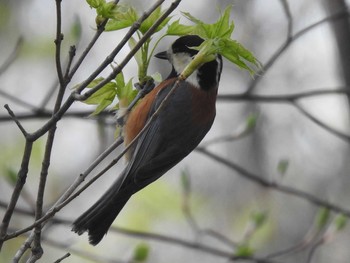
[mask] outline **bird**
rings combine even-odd
[[[222,58],[218,53],[213,61],[204,63],[198,68],[186,79],[179,79],[181,73],[199,51],[195,49],[205,41],[200,37],[195,35],[186,35],[178,38],[172,43],[168,50],[155,54],[156,58],[169,61],[172,66],[170,74],[138,103],[130,112],[124,125],[124,141],[127,146],[140,132],[145,126],[147,127],[127,154],[128,163],[117,179],[95,204],[73,222],[72,231],[80,235],[87,231],[90,245],[97,245],[107,233],[110,227],[131,196],[159,178],[194,150],[210,129],[214,121],[216,113],[216,98],[222,70]],[[152,121],[146,126],[152,116],[175,85],[178,85],[165,104]]]

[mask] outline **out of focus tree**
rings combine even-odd
[[[234,37],[250,49],[263,65],[254,76],[244,73],[225,61],[217,105],[217,119],[212,130],[197,150],[168,174],[132,199],[101,244],[96,247],[88,247],[86,236],[78,237],[69,231],[71,222],[95,200],[122,169],[123,164],[114,160],[122,151],[115,140],[115,117],[107,109],[92,117],[96,108],[80,102],[85,92],[92,93],[87,87],[118,73],[120,63],[126,65],[123,71],[125,80],[138,77],[136,60],[124,60],[132,49],[122,43],[137,30],[136,26],[115,32],[104,32],[106,21],[102,15],[95,24],[95,10],[80,1],[0,1],[0,103],[5,106],[0,112],[0,181],[0,240],[1,246],[0,261],[34,262],[40,259],[44,262],[135,262],[291,262],[325,262],[348,263],[350,238],[346,222],[350,215],[349,194],[349,75],[349,19],[348,4],[342,0],[268,0],[235,0],[232,13],[235,23]],[[128,1],[145,20],[158,5],[172,13],[172,21],[179,19],[183,23],[189,23],[179,11],[187,12],[209,23],[232,1]],[[79,174],[88,175],[87,181],[108,167],[113,168],[78,196],[73,196],[78,185],[85,186]],[[165,76],[170,69],[162,69],[151,60],[150,70]],[[174,39],[170,37],[159,42],[164,49]],[[89,0],[90,5],[103,1]],[[141,44],[149,39],[140,37]]]

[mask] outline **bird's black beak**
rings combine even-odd
[[[159,59],[168,60],[168,55],[167,51],[163,51],[163,52],[158,53],[155,55],[154,56]]]

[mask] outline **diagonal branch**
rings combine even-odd
[[[280,47],[268,60],[262,68],[262,69],[257,72],[256,71],[255,77],[248,87],[246,93],[252,93],[255,88],[259,82],[262,78],[275,63],[288,48],[298,39],[302,36],[309,32],[316,27],[321,25],[327,22],[334,21],[345,18],[345,17],[349,17],[349,13],[346,9],[345,11],[341,11],[325,18],[302,29],[293,35],[291,36],[287,36],[287,38],[283,44]]]
[[[258,184],[264,187],[272,189],[280,192],[286,194],[300,198],[313,204],[319,206],[324,207],[337,213],[340,213],[350,218],[350,210],[347,209],[321,199],[313,195],[303,191],[290,187],[282,185],[272,181],[267,180],[262,177],[252,173],[241,167],[233,162],[223,158],[201,147],[197,147],[196,150],[201,153],[214,160],[222,164],[235,171],[245,178]]]

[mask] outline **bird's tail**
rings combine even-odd
[[[122,174],[94,205],[73,222],[72,232],[73,231],[80,235],[87,231],[89,236],[89,243],[93,245],[97,245],[101,240],[106,233],[117,216],[132,195],[132,192],[128,191],[128,189],[123,189],[123,182],[124,176]]]

